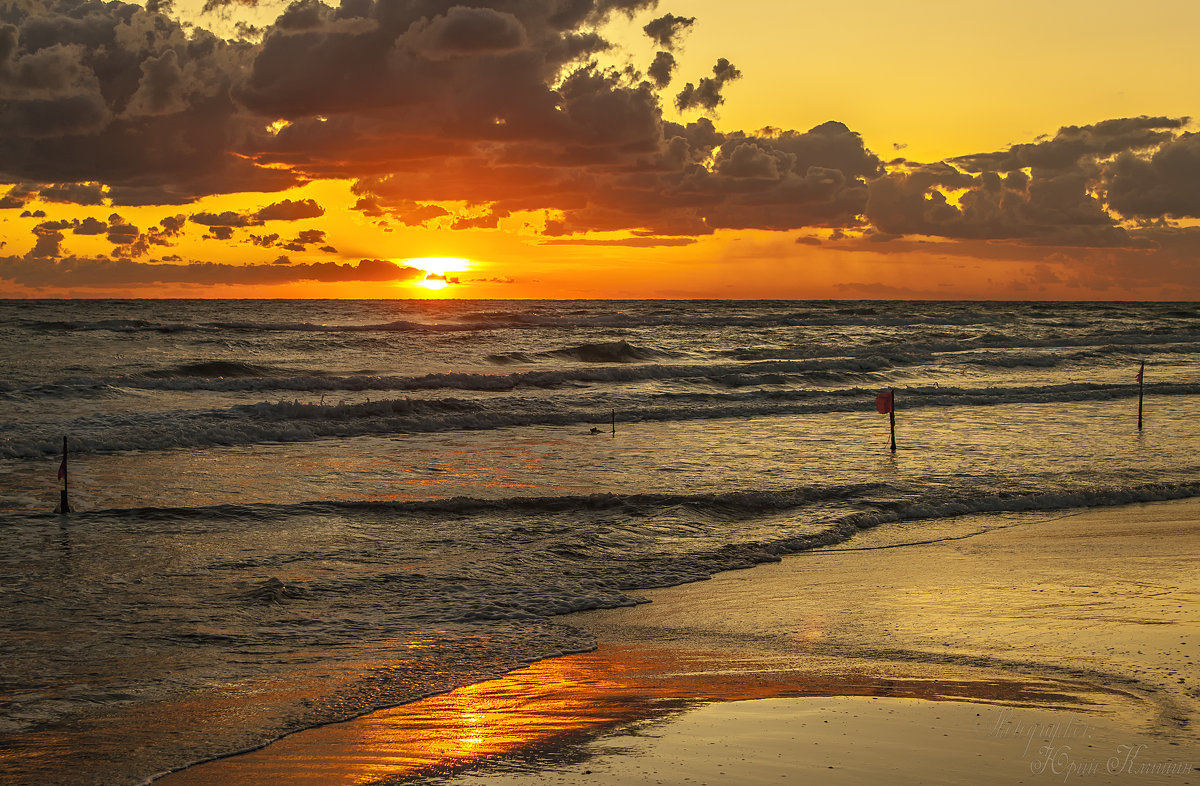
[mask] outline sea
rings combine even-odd
[[[261,745],[284,735],[491,678],[528,663],[596,647],[591,634],[573,624],[572,611],[640,604],[645,589],[689,582],[851,540],[860,532],[921,540],[1048,517],[1054,511],[1200,496],[1200,304],[1184,303],[311,300],[0,300],[0,781],[19,783],[134,784],[193,763]],[[895,452],[891,448],[891,416],[877,411],[876,396],[894,390]],[[64,437],[70,514],[58,514]]]

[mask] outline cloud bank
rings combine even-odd
[[[216,263],[146,263],[125,259],[67,257],[50,261],[28,257],[0,257],[0,277],[31,288],[51,286],[98,288],[160,284],[210,285],[223,284],[269,285],[308,281],[327,282],[382,282],[419,280],[425,276],[425,271],[383,260],[365,259],[355,263],[292,263],[285,256],[270,264],[235,265]]]

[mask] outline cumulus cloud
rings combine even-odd
[[[1183,128],[1188,122],[1187,118],[1144,117],[1111,119],[1084,126],[1065,126],[1051,137],[1044,137],[1032,143],[1018,144],[1003,151],[959,157],[949,162],[965,171],[974,172],[994,171],[1005,172],[1031,167],[1042,169],[1062,170],[1076,167],[1081,161],[1108,157],[1124,151],[1149,149],[1172,139],[1174,130]]]
[[[224,41],[199,28],[188,30],[165,14],[167,7],[160,3],[147,8],[121,2],[79,4],[71,0],[32,0],[7,6],[0,17],[0,121],[0,174],[46,184],[89,183],[107,185],[119,195],[142,192],[170,195],[181,201],[232,190],[279,190],[300,182],[294,174],[241,165],[237,149],[258,123],[231,100],[230,91],[254,57],[252,45]],[[43,198],[70,198],[53,190]]]
[[[506,210],[493,208],[482,215],[474,216],[461,216],[454,221],[451,228],[456,229],[484,228],[493,229],[497,227],[500,219],[507,217],[511,214]]]
[[[34,247],[28,252],[27,257],[33,259],[45,259],[56,258],[61,255],[61,246],[64,236],[56,225],[52,222],[47,222],[36,226],[32,231],[36,238]]]
[[[1185,133],[1160,145],[1147,157],[1125,149],[1105,168],[1104,177],[1109,204],[1117,211],[1126,216],[1149,219],[1165,216],[1173,218],[1200,218],[1200,134]]]
[[[725,58],[720,58],[713,68],[714,76],[700,79],[698,86],[689,81],[677,95],[675,101],[676,107],[680,112],[695,108],[711,111],[724,102],[721,92],[727,83],[739,79],[743,74]]]
[[[232,211],[224,211],[220,213],[202,212],[192,214],[189,219],[195,223],[210,227],[243,227],[262,223],[255,220],[254,214],[243,214]]]
[[[661,89],[667,86],[671,81],[676,64],[675,58],[669,53],[664,51],[657,52],[654,60],[647,70],[647,74],[653,81],[656,87]]]
[[[324,242],[326,233],[322,230],[312,229],[314,230],[306,230],[299,232],[294,242],[302,244],[315,244]]]
[[[925,235],[961,239],[1000,239],[1044,245],[1141,248],[1156,241],[1128,219],[1200,217],[1200,148],[1195,134],[1181,131],[1187,118],[1140,117],[1108,120],[1093,125],[1064,127],[1052,136],[997,152],[965,156],[933,164],[898,163],[884,176],[871,182],[867,218],[882,234]]]
[[[267,221],[288,221],[319,217],[324,215],[324,209],[313,199],[292,200],[286,199],[280,202],[270,204],[258,210],[245,213],[240,213],[233,211],[223,211],[219,213],[199,212],[191,215],[190,220],[195,223],[211,227],[245,227],[262,225]]]
[[[835,150],[803,155],[787,148],[815,132],[774,137],[719,133],[707,119],[682,125],[664,120],[658,89],[671,81],[674,59],[663,50],[642,82],[633,74],[599,68],[591,58],[612,46],[597,31],[597,24],[612,14],[635,14],[655,6],[650,0],[519,0],[499,6],[481,2],[384,4],[365,0],[332,7],[315,0],[291,4],[267,31],[258,49],[196,33],[191,39],[167,16],[117,2],[105,7],[91,40],[78,40],[66,23],[51,25],[45,40],[76,48],[45,64],[43,80],[61,90],[82,85],[104,98],[105,130],[85,135],[94,160],[125,156],[125,167],[101,176],[70,156],[59,158],[55,181],[103,185],[110,205],[183,204],[201,193],[283,187],[314,177],[354,177],[358,211],[415,226],[446,218],[444,226],[461,229],[494,228],[502,217],[524,210],[552,210],[559,216],[549,230],[555,236],[614,229],[642,230],[660,235],[708,235],[715,227],[824,225],[839,218],[853,223],[866,198],[860,170],[843,171]],[[213,237],[231,239],[233,229],[321,215],[320,205],[283,201],[254,212],[202,211],[189,216]],[[721,89],[741,73],[723,58],[708,78],[685,88],[679,106],[709,110],[721,104]],[[171,169],[174,158],[139,135],[136,160],[124,136],[134,122],[193,147],[186,172]],[[695,20],[668,14],[647,21],[646,33],[664,49],[672,48]],[[30,11],[11,38],[15,58],[36,54],[29,33],[40,13]],[[97,66],[120,52],[122,92],[106,86],[110,71]],[[32,0],[46,17],[69,13],[68,0]],[[172,122],[201,115],[200,128],[180,134]],[[155,147],[166,169],[146,159]],[[840,132],[861,149],[859,138],[842,126]],[[446,203],[474,205],[454,214]]]
[[[18,183],[10,188],[3,198],[0,198],[0,209],[14,209],[24,207],[26,203],[37,195],[39,188],[36,183]]]
[[[68,183],[47,186],[40,189],[38,195],[42,200],[52,202],[71,203],[88,206],[103,204],[105,197],[104,189],[97,183]]]
[[[402,47],[420,53],[427,58],[438,60],[456,57],[513,52],[526,46],[527,40],[524,27],[519,19],[512,14],[485,7],[470,7],[458,5],[448,8],[444,14],[418,20],[404,33],[399,42]]]
[[[93,217],[87,217],[83,219],[75,221],[72,230],[73,234],[84,235],[97,235],[106,233],[109,225]]]
[[[272,221],[276,220],[289,221],[320,217],[324,215],[325,211],[314,199],[289,200],[285,199],[280,202],[270,204],[256,212],[253,217],[259,222]]]
[[[186,221],[186,216],[179,214],[177,215],[167,216],[160,220],[161,232],[162,236],[171,237],[178,236],[183,232]]]
[[[673,49],[677,44],[677,39],[695,23],[695,17],[679,17],[669,13],[661,17],[655,19],[643,26],[643,31],[660,47],[664,49]]]
[[[115,245],[130,245],[136,242],[140,238],[141,234],[140,230],[134,225],[126,223],[121,217],[114,214],[110,219],[110,223],[107,229],[107,241]]]

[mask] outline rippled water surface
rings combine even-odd
[[[570,627],[569,611],[639,602],[638,591],[769,560],[893,521],[935,528],[955,516],[987,510],[1007,514],[1196,495],[1200,487],[1200,309],[1194,304],[997,304],[961,303],[6,301],[0,313],[0,523],[7,545],[0,555],[0,774],[77,773],[79,782],[134,783],[156,772],[503,671],[528,660],[592,646],[589,636]],[[68,436],[72,516],[54,516],[62,436]],[[898,452],[888,451],[888,418],[875,412],[876,393],[896,389]],[[1138,372],[1145,361],[1145,430],[1137,431]]]

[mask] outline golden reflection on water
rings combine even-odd
[[[753,657],[739,658],[730,654],[627,645],[595,652],[542,661],[497,680],[480,683],[400,707],[376,712],[353,721],[301,732],[255,752],[198,766],[166,778],[164,784],[271,783],[291,786],[367,782],[454,773],[487,760],[542,746],[557,745],[616,724],[662,716],[702,702],[809,696],[883,696],[908,698],[1076,704],[1087,699],[1060,693],[1062,686],[1034,681],[952,680],[912,678],[884,678],[862,674],[824,674],[792,670]]]

